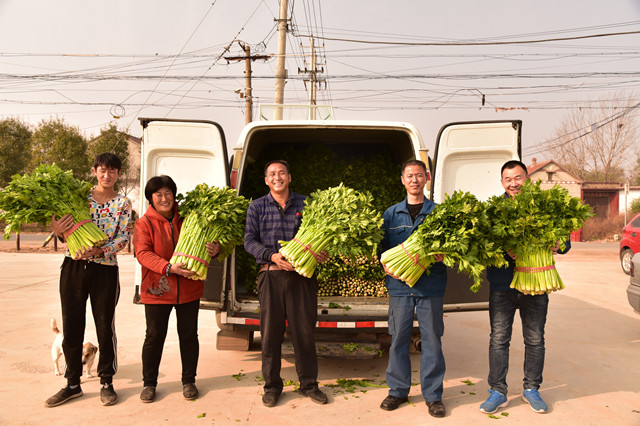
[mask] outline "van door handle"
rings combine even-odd
[[[632,237],[636,237],[636,232],[632,232],[631,235]]]

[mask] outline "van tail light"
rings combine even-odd
[[[230,186],[232,189],[236,189],[237,179],[238,171],[236,170],[232,170],[230,176]]]
[[[630,275],[631,277],[635,277],[634,272],[634,263],[635,262],[631,261],[630,266]]]

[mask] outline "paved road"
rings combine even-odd
[[[331,399],[327,406],[317,405],[287,387],[279,407],[268,409],[261,405],[260,354],[257,344],[248,352],[218,352],[215,348],[216,327],[213,311],[202,311],[200,317],[201,353],[197,383],[202,395],[196,402],[186,402],[181,397],[179,352],[173,316],[162,363],[157,402],[143,405],[139,400],[141,385],[141,346],[144,335],[144,313],[142,307],[131,303],[134,259],[127,255],[121,257],[122,294],[117,313],[119,368],[114,383],[120,399],[114,407],[99,406],[99,378],[83,378],[84,396],[60,407],[44,409],[43,400],[65,385],[64,379],[54,375],[49,353],[53,335],[49,327],[50,317],[60,318],[57,284],[61,254],[0,253],[0,424],[168,424],[175,425],[234,424],[378,424],[399,425],[437,423],[458,425],[531,423],[567,425],[640,425],[640,318],[627,304],[625,291],[629,279],[620,270],[616,244],[583,244],[558,259],[558,268],[568,288],[552,295],[547,328],[547,357],[542,394],[551,407],[550,414],[538,415],[520,401],[523,353],[521,331],[516,321],[509,376],[510,404],[497,421],[481,413],[477,409],[486,396],[487,357],[489,327],[487,312],[453,313],[446,316],[444,344],[447,366],[444,399],[448,412],[447,417],[436,420],[429,417],[417,385],[411,389],[410,403],[389,414],[377,408],[387,392],[384,388],[356,388],[353,394],[340,387],[331,387],[341,378],[383,380],[387,357],[366,361],[342,360],[321,360],[319,380]],[[282,373],[285,380],[296,380],[294,365],[284,360]],[[96,342],[92,321],[88,319],[87,339]],[[418,355],[412,354],[414,376],[417,383]]]

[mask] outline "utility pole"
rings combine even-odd
[[[285,67],[286,43],[286,39],[287,25],[288,21],[287,16],[288,0],[280,0],[280,12],[278,22],[278,47],[276,69],[275,100],[275,104],[280,105],[284,104],[284,87],[287,74]],[[282,120],[283,116],[283,112],[282,107],[276,107],[274,113],[274,118],[277,120]]]
[[[251,81],[252,70],[251,65],[252,61],[260,59],[265,60],[271,59],[269,55],[263,55],[251,56],[250,51],[250,47],[239,40],[238,42],[245,54],[244,57],[239,56],[233,57],[225,57],[228,63],[230,60],[239,61],[244,59],[245,63],[245,87],[244,92],[238,91],[240,97],[245,99],[245,113],[246,117],[245,121],[246,125],[252,121],[253,112],[252,107],[253,103],[252,90],[252,79]]]
[[[315,52],[315,47],[314,40],[315,39],[311,38],[310,53],[310,69],[305,68],[304,70],[297,69],[299,73],[309,74],[309,105],[311,106],[309,110],[309,119],[314,120],[316,119],[316,109],[312,107],[317,104],[317,87],[318,83],[326,80],[322,79],[318,79],[317,74],[322,72],[325,70],[317,68],[317,58]]]

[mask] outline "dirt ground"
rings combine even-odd
[[[64,377],[54,375],[49,349],[54,337],[49,325],[52,316],[60,320],[58,276],[63,254],[37,248],[44,238],[38,236],[32,243],[23,238],[23,250],[18,253],[4,241],[0,242],[0,392],[0,424],[14,425],[37,424],[134,424],[138,425],[271,424],[383,424],[394,425],[442,423],[455,425],[498,424],[602,425],[640,425],[640,371],[637,362],[640,351],[640,317],[629,306],[626,299],[627,276],[620,269],[616,243],[577,243],[569,254],[558,257],[558,269],[566,285],[566,290],[552,294],[546,332],[547,351],[542,396],[550,406],[549,414],[537,414],[521,401],[523,349],[519,320],[515,321],[508,380],[510,405],[491,418],[479,412],[478,407],[487,396],[488,350],[489,323],[487,311],[446,314],[443,343],[447,365],[444,396],[448,416],[434,420],[428,414],[418,386],[418,354],[411,354],[414,378],[409,402],[393,412],[382,411],[378,406],[388,391],[383,387],[340,386],[344,380],[367,380],[376,385],[381,385],[388,359],[386,355],[369,360],[326,359],[319,362],[321,389],[329,395],[329,404],[321,406],[298,394],[290,384],[277,407],[267,408],[261,404],[262,386],[260,366],[259,337],[248,352],[217,351],[215,347],[217,328],[213,311],[200,312],[200,357],[197,381],[201,397],[192,402],[184,401],[181,394],[179,348],[172,315],[161,367],[157,401],[151,404],[142,404],[138,398],[142,387],[140,354],[144,333],[144,309],[132,303],[134,258],[126,253],[120,257],[120,276],[122,291],[116,314],[119,370],[113,381],[120,400],[114,407],[102,407],[99,403],[99,378],[83,378],[84,396],[56,408],[43,408],[44,400],[65,385]],[[282,373],[285,380],[297,381],[294,364],[284,359]],[[93,322],[88,308],[86,339],[96,343]]]

